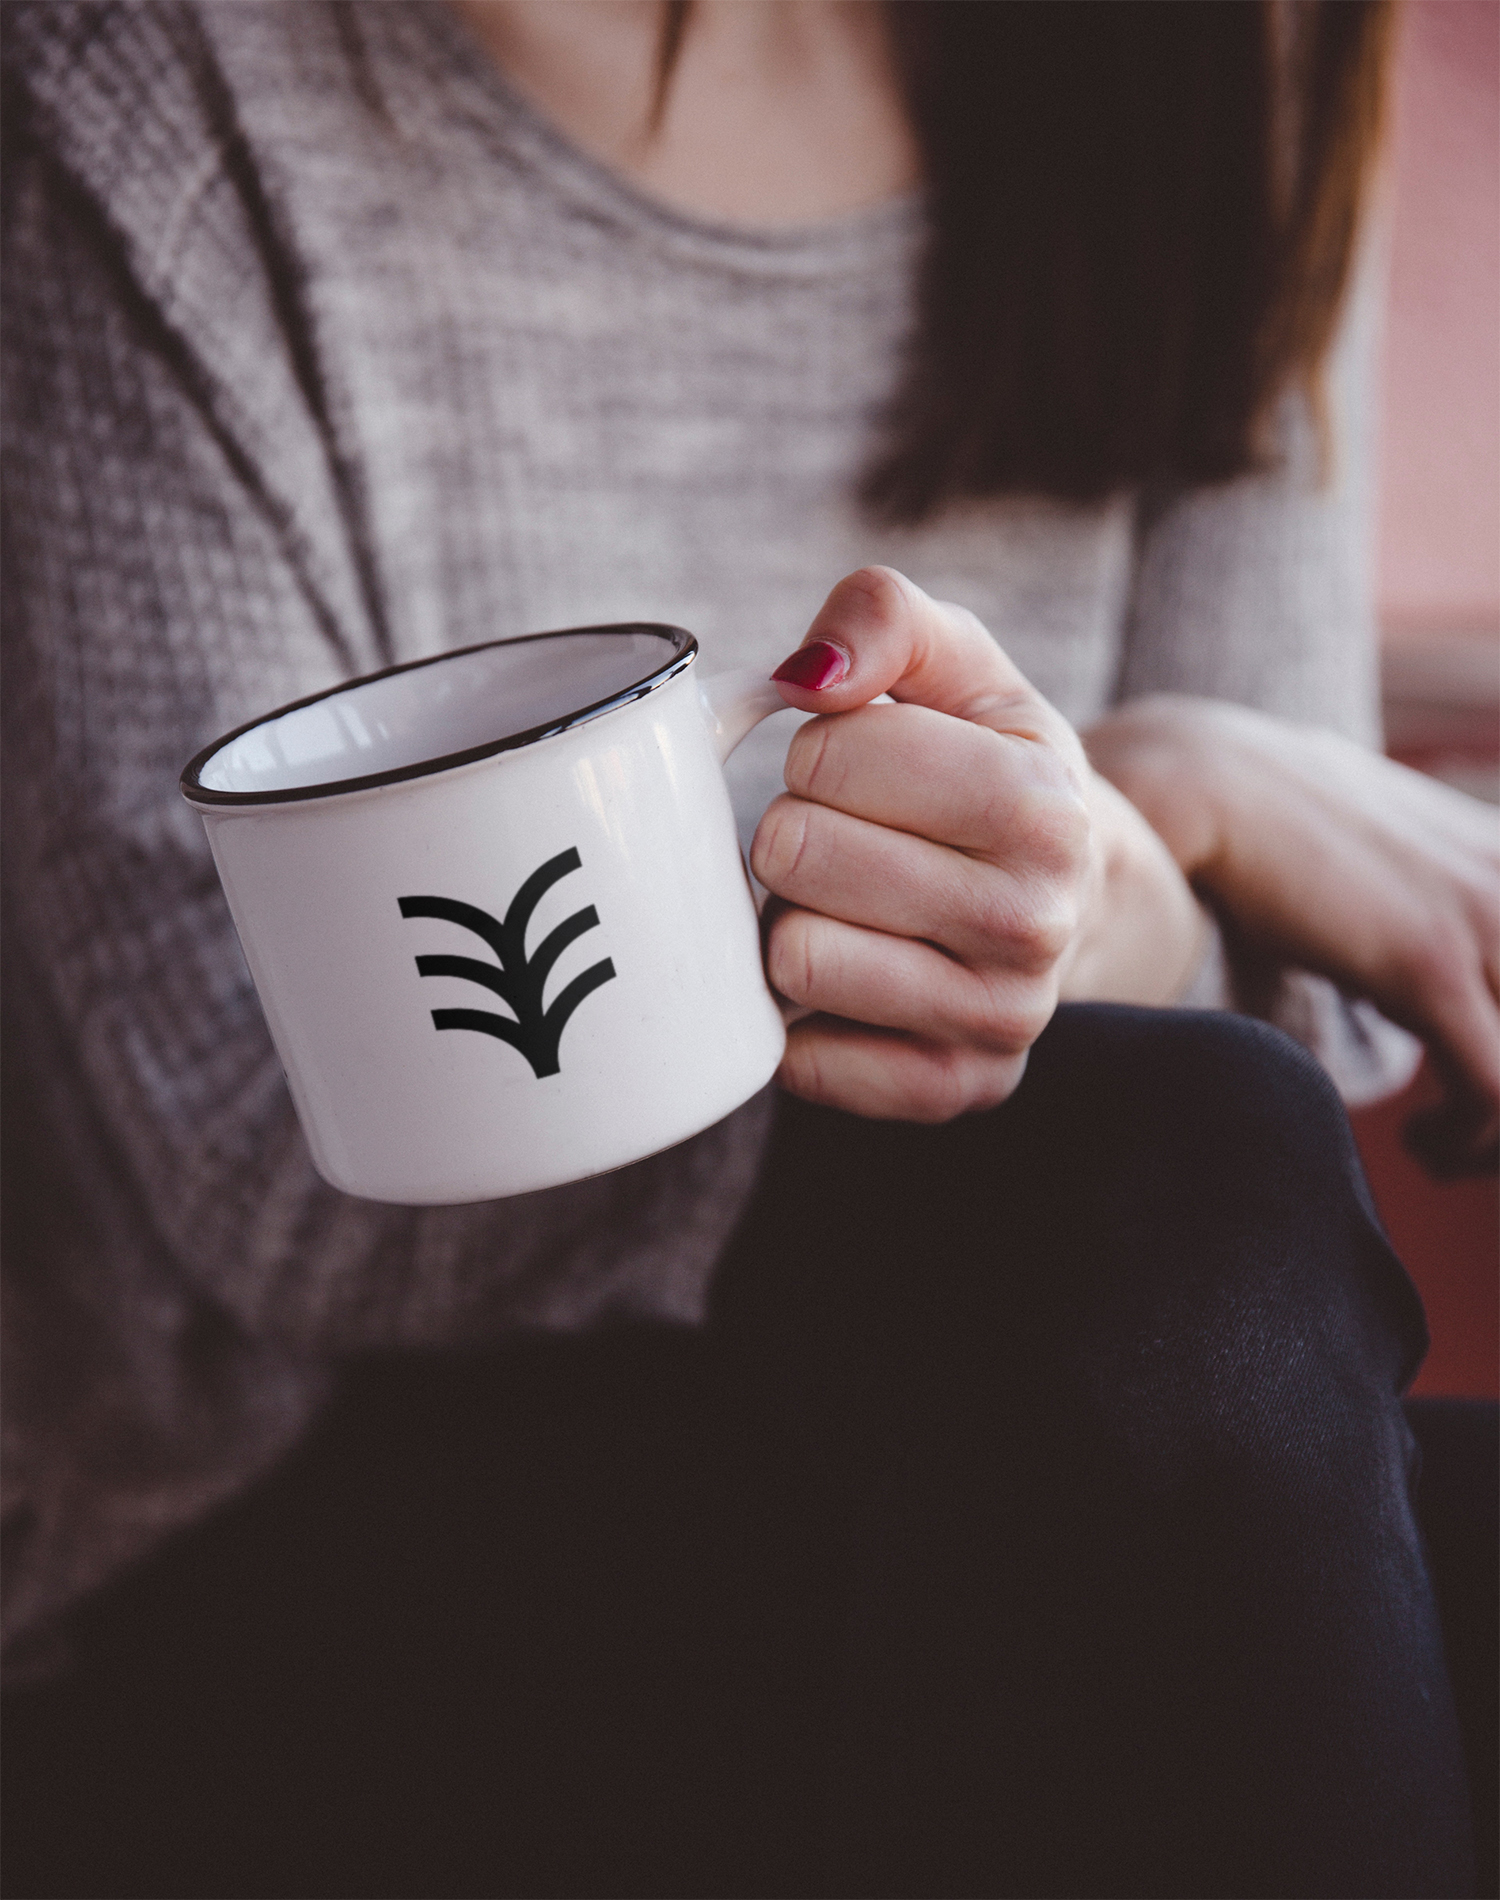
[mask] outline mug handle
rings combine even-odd
[[[774,713],[793,710],[764,672],[754,669],[725,672],[698,682],[700,705],[710,738],[721,765],[755,726]]]

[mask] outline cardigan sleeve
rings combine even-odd
[[[219,190],[230,332],[243,341],[238,387],[260,386],[284,460],[268,468],[252,427],[214,399],[215,368],[172,323],[170,266],[148,283],[105,204],[27,123],[25,98],[8,113],[5,189],[5,881],[7,1052],[6,1422],[7,1629],[25,1634],[255,1473],[298,1436],[340,1355],[364,1349],[472,1343],[521,1325],[576,1327],[610,1314],[698,1318],[714,1260],[754,1181],[767,1105],[764,1099],[667,1155],[573,1186],[475,1207],[381,1207],[336,1193],[313,1170],[197,819],[176,790],[182,762],[228,725],[380,661],[377,607],[362,576],[335,469],[321,465],[313,377],[286,345],[284,318],[210,142],[163,160],[172,192]]]
[[[1164,690],[1248,704],[1299,724],[1330,728],[1368,746],[1380,744],[1379,655],[1373,607],[1374,442],[1373,387],[1380,312],[1379,251],[1372,244],[1362,259],[1326,375],[1326,423],[1321,430],[1301,396],[1286,397],[1276,418],[1272,466],[1220,486],[1143,498],[1131,609],[1117,700]],[[1420,1061],[1420,1045],[1364,1001],[1345,998],[1325,978],[1269,965],[1246,950],[1223,924],[1183,1001],[1190,1005],[1235,1007],[1269,1018],[1317,1053],[1352,1106],[1404,1087]]]

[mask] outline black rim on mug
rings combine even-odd
[[[481,642],[387,667],[296,700],[254,718],[218,738],[195,755],[180,775],[181,792],[198,807],[246,808],[322,798],[409,781],[502,754],[570,730],[637,701],[666,685],[692,664],[699,650],[697,639],[684,629],[666,623],[630,622],[560,629]],[[203,785],[200,775],[217,755],[246,735],[285,716],[391,678],[486,651],[583,636],[643,634],[665,639],[673,649],[670,657],[630,686],[535,726],[487,742],[397,768],[349,778],[262,791],[225,791]]]

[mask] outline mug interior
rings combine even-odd
[[[693,657],[697,643],[680,628],[633,623],[616,627],[580,629],[495,642],[389,670],[281,710],[217,742],[192,762],[182,776],[186,795],[230,804],[310,795],[397,781],[529,742],[601,714],[665,682]]]

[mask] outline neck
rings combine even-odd
[[[879,0],[695,0],[658,123],[652,124],[663,10],[656,0],[452,0],[458,11],[505,74],[573,142],[654,195],[692,214],[760,226],[811,223],[874,205],[916,188],[919,164]]]

